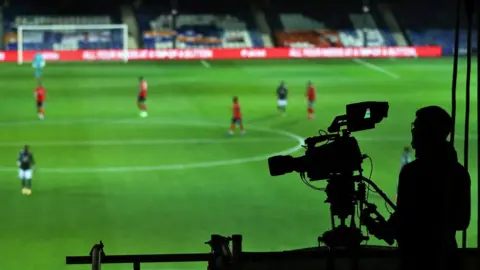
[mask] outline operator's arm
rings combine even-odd
[[[398,236],[398,229],[400,225],[400,219],[404,212],[405,207],[408,203],[408,187],[407,189],[408,181],[408,170],[402,169],[399,175],[397,190],[397,203],[395,212],[391,216],[387,222],[388,229],[396,240]],[[408,164],[404,167],[407,168]]]
[[[456,228],[458,231],[467,229],[470,223],[471,215],[471,180],[470,175],[466,169],[462,165],[462,167],[459,173],[460,174],[457,180],[457,192],[455,201],[457,204],[455,213],[459,215],[456,218]]]

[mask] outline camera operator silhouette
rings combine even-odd
[[[402,269],[458,269],[456,232],[466,229],[470,222],[470,176],[468,172],[458,161],[457,154],[452,144],[447,141],[447,137],[452,132],[453,122],[449,114],[443,109],[437,106],[430,106],[419,109],[416,113],[416,118],[412,125],[412,146],[415,151],[415,160],[405,166],[400,173],[398,187],[397,209],[390,219],[389,224],[396,237],[400,254]]]

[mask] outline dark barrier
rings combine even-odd
[[[187,254],[123,255],[101,255],[101,264],[131,264],[134,270],[141,270],[141,265],[146,263],[199,262],[206,262],[209,266],[204,269],[219,270],[227,269],[238,270],[242,269],[249,270],[274,270],[293,269],[298,270],[309,269],[326,269],[366,269],[370,270],[383,269],[395,269],[398,264],[396,248],[377,246],[364,246],[358,250],[354,251],[332,251],[325,247],[317,247],[298,250],[275,252],[242,252],[242,235],[234,235],[229,239],[232,243],[232,247],[231,258],[226,254],[218,254],[216,249],[212,246],[212,252],[207,253]],[[465,269],[476,269],[478,258],[476,259],[477,249],[461,249],[460,254],[464,263]],[[92,254],[89,256],[70,256],[66,257],[66,261],[67,265],[76,264],[92,265]],[[213,243],[213,236],[212,240],[206,243]],[[428,249],[424,250],[427,254]]]

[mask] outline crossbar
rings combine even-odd
[[[17,27],[18,30],[22,29],[23,30],[83,30],[81,29],[90,30],[100,30],[105,29],[103,30],[122,29],[126,29],[129,27],[125,24],[63,24],[59,24],[57,25],[21,25]]]
[[[123,58],[124,62],[128,62],[128,24],[66,24],[64,25],[21,25],[17,26],[17,43],[18,57],[17,61],[19,65],[23,64],[24,60],[23,54],[24,50],[23,45],[24,35],[24,31],[53,31],[66,30],[64,31],[73,30],[117,30],[119,29],[123,31],[122,35],[123,49]]]

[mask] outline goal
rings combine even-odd
[[[120,59],[128,63],[128,26],[125,24],[105,24],[83,25],[22,25],[17,27],[17,36],[18,64],[22,64],[25,62],[31,62],[33,58],[32,52],[41,51],[65,51],[88,50],[118,50],[120,53]]]

